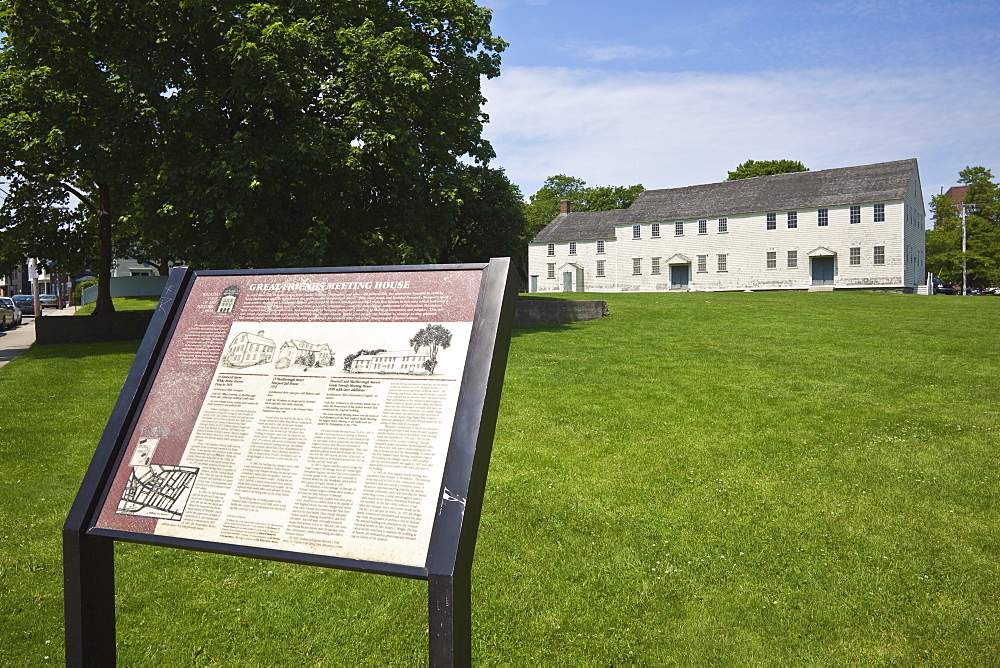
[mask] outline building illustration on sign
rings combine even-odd
[[[327,367],[335,364],[335,356],[327,343],[315,344],[302,340],[292,339],[285,342],[279,350],[277,359],[274,364],[276,369],[285,369],[291,366],[314,367]]]
[[[263,329],[256,334],[242,332],[233,339],[221,360],[222,365],[231,368],[242,368],[271,362],[274,356],[275,342],[264,336]]]
[[[352,373],[408,374],[416,374],[429,375],[430,373],[424,365],[429,359],[429,355],[415,353],[411,350],[403,350],[401,351],[384,351],[373,354],[359,355],[352,360],[348,370]]]
[[[362,350],[345,360],[345,370],[352,373],[405,374],[433,375],[437,362],[438,350],[450,347],[452,335],[450,330],[439,324],[429,324],[418,332],[409,342],[411,349],[392,351],[382,349],[374,350]]]
[[[221,313],[232,313],[234,309],[240,293],[240,286],[232,285],[226,288],[222,293],[216,308],[216,312]]]

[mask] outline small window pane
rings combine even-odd
[[[660,257],[652,257],[651,260],[651,274],[657,275],[660,274]]]
[[[717,257],[717,272],[727,272],[727,254],[718,254]]]
[[[776,213],[767,213],[766,216],[766,230],[772,230],[776,229]]]
[[[683,227],[684,223],[682,222],[676,222],[675,225],[675,236],[679,236],[683,235]]]
[[[697,272],[707,272],[707,255],[697,255]]]
[[[797,211],[788,211],[787,214],[787,228],[792,229],[797,228]]]
[[[569,254],[572,255],[576,255],[577,251],[577,242],[570,242],[569,245]]]
[[[772,269],[776,268],[776,251],[766,251],[766,266],[768,269]]]
[[[828,226],[828,209],[823,208],[818,210],[818,226]]]
[[[789,250],[787,253],[787,268],[797,268],[797,250]]]
[[[875,246],[873,252],[873,263],[876,265],[885,265],[885,246]]]
[[[861,247],[851,247],[849,250],[849,264],[852,266],[856,266],[861,264]]]
[[[720,217],[718,220],[718,230],[721,234],[721,232],[727,232],[728,226],[728,219],[725,217]]]
[[[641,258],[633,258],[633,275],[641,275]]]
[[[636,224],[632,226],[632,238],[637,239],[641,238],[641,225]]]
[[[707,219],[703,219],[698,221],[698,234],[707,234]]]
[[[550,242],[547,246],[547,255],[550,256],[554,256],[555,254],[555,244]]]
[[[659,223],[653,223],[651,226],[651,237],[660,237],[660,227]]]

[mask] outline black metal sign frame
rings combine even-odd
[[[63,528],[64,597],[67,664],[71,666],[114,665],[116,656],[114,586],[114,541],[127,541],[428,580],[429,656],[432,666],[462,666],[471,664],[471,571],[517,296],[517,280],[508,258],[494,258],[488,263],[476,264],[214,271],[173,270]],[[433,272],[437,271],[478,271],[483,273],[444,471],[444,475],[424,567],[416,567],[100,528],[95,525],[115,475],[197,276],[258,276],[382,272]]]

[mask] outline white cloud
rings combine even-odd
[[[675,187],[723,180],[731,168],[748,159],[799,159],[813,170],[914,157],[918,158],[926,196],[955,181],[959,169],[971,164],[983,164],[1000,176],[1000,75],[984,70],[882,73],[841,71],[835,70],[752,74],[670,73],[614,75],[597,71],[548,68],[507,68],[499,79],[483,84],[491,122],[485,131],[497,152],[496,162],[530,196],[550,174],[567,173],[594,185],[643,183],[647,188]]]

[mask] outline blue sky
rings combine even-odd
[[[547,176],[563,173],[584,179],[589,185],[644,185],[648,188],[666,188],[725,180],[728,171],[747,159],[794,159],[814,170],[917,157],[926,199],[957,182],[958,172],[968,165],[984,165],[1000,178],[1000,0],[943,2],[884,0],[680,2],[645,0],[479,0],[493,11],[493,32],[509,42],[499,78],[483,83],[491,122],[485,131],[498,155],[493,164],[503,168],[526,197],[535,192]]]

